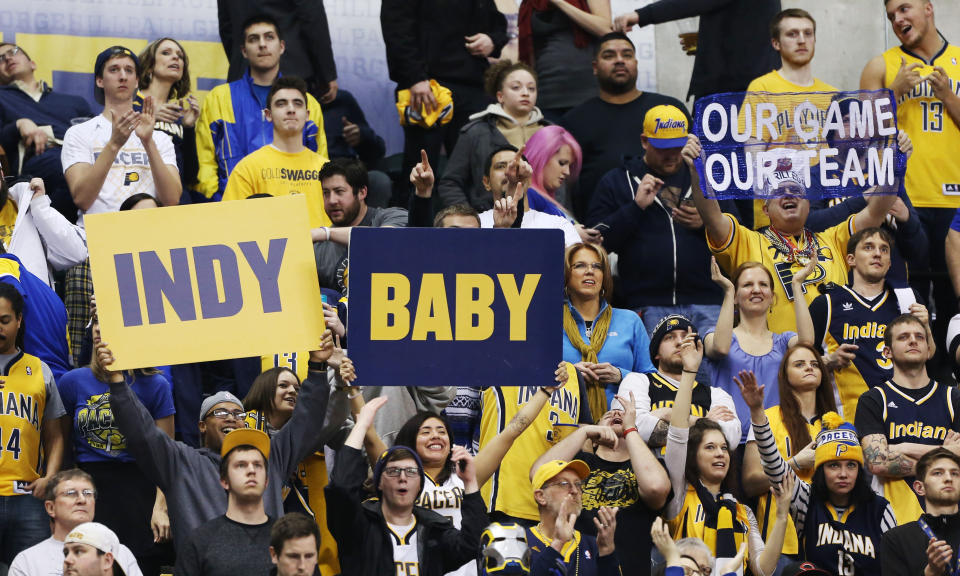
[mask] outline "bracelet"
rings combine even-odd
[[[626,429],[623,433],[623,436],[625,439],[630,432],[635,432],[639,433],[637,427],[631,427]]]
[[[684,369],[682,369],[683,374],[684,373],[697,374],[699,373],[696,371],[691,371]]]
[[[308,369],[315,371],[327,371],[327,362],[318,362],[310,360],[308,363]]]
[[[331,235],[329,227],[322,227],[326,235],[325,241],[328,242],[330,241]]]
[[[347,399],[350,400],[357,398],[357,397],[362,395],[362,388],[360,387],[351,387],[356,389],[357,390],[353,393],[347,395]]]
[[[552,393],[545,387],[541,386],[539,389],[539,391],[541,391],[545,393],[548,397],[552,397]]]

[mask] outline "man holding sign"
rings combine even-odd
[[[716,199],[704,197],[694,163],[701,155],[701,145],[697,137],[691,135],[681,154],[691,171],[693,199],[705,225],[708,243],[719,264],[730,276],[744,262],[761,261],[775,279],[773,288],[775,296],[768,327],[775,332],[795,331],[792,282],[792,275],[816,255],[819,261],[816,270],[804,284],[804,297],[808,302],[818,295],[811,287],[827,281],[846,285],[848,270],[843,257],[849,237],[858,230],[880,225],[896,198],[892,195],[870,195],[866,207],[846,221],[823,232],[814,234],[805,227],[810,207],[806,186],[807,178],[801,165],[793,166],[793,159],[788,155],[778,160],[770,178],[771,191],[763,206],[771,225],[758,232],[742,226],[731,215],[722,213]]]

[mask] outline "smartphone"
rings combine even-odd
[[[604,233],[611,228],[606,224],[601,222],[601,223],[596,224],[592,229],[596,230],[602,233]]]
[[[321,298],[322,304],[328,304],[328,295],[324,293],[321,293]]]

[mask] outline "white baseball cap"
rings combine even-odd
[[[116,559],[120,545],[119,540],[115,533],[103,524],[95,522],[88,522],[77,525],[66,537],[64,543],[80,543],[89,545],[105,553],[111,553]]]

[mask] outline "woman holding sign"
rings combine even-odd
[[[564,272],[566,301],[563,308],[563,359],[575,365],[586,381],[591,414],[601,415],[607,412],[609,402],[624,376],[630,372],[652,372],[656,370],[649,357],[650,339],[640,319],[633,311],[615,308],[610,305],[613,289],[613,279],[607,254],[601,246],[581,242],[567,249]]]

